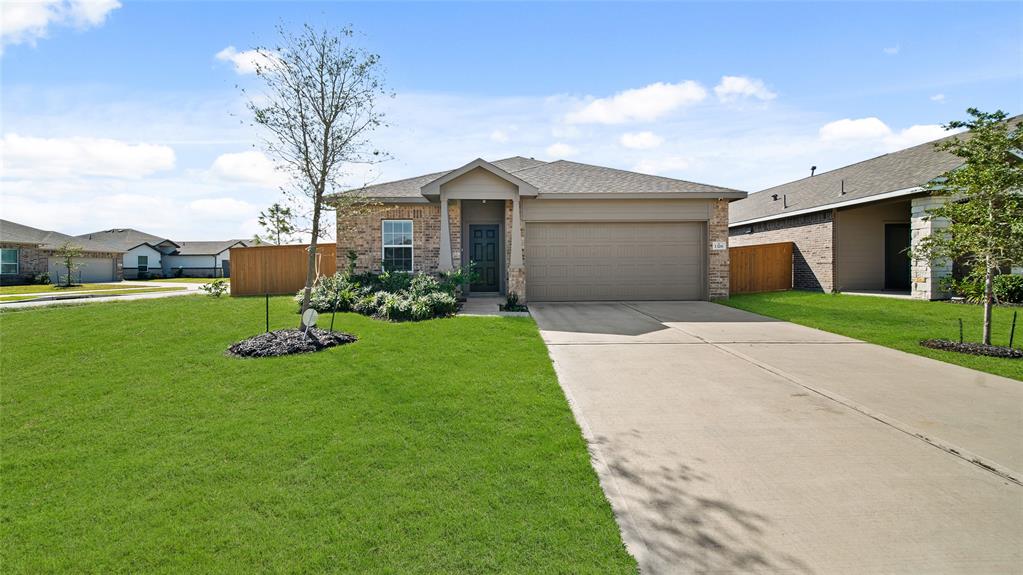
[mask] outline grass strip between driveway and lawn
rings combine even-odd
[[[867,296],[792,291],[736,295],[717,303],[827,331],[919,355],[1006,377],[1023,380],[1023,360],[977,356],[926,348],[918,344],[922,339],[941,338],[958,341],[959,335],[958,319],[962,317],[964,326],[964,341],[980,342],[982,332],[983,307],[972,305]],[[1008,345],[1013,310],[1019,310],[1014,347],[1023,347],[1023,308],[996,307],[994,311],[992,342],[997,345]]]
[[[96,572],[617,573],[636,572],[590,463],[588,450],[557,381],[544,345],[531,318],[458,317],[415,323],[387,323],[352,314],[338,314],[335,327],[359,336],[355,343],[312,354],[263,359],[240,359],[224,355],[229,344],[264,331],[264,298],[207,298],[189,297],[7,312],[0,315],[3,488],[0,527],[4,573]],[[271,329],[296,326],[298,319],[290,296],[271,299]],[[329,325],[330,314],[320,315],[320,327]]]
[[[84,284],[77,284],[67,287],[61,285],[47,284],[14,285],[0,286],[0,295],[17,294],[56,293],[64,293],[77,291],[96,290],[94,291],[123,289],[132,287],[132,286],[119,283],[88,283]]]
[[[124,286],[123,288],[97,291],[88,293],[88,296],[105,297],[109,297],[126,296],[144,293],[175,291],[182,291],[188,289],[185,287],[154,287],[152,288],[135,286],[134,289],[128,289],[132,286]],[[69,292],[43,292],[32,294],[13,296],[0,296],[0,301],[5,303],[16,302],[31,301],[41,298],[46,298],[64,294],[83,296],[77,299],[70,299],[67,301],[87,301],[86,294],[81,293],[74,291]]]

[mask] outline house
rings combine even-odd
[[[793,241],[793,286],[798,289],[826,291],[891,291],[908,293],[918,299],[939,299],[944,297],[940,280],[953,272],[949,263],[910,260],[909,249],[944,223],[929,219],[928,212],[943,199],[929,195],[922,186],[961,164],[961,159],[949,153],[935,150],[933,141],[754,193],[732,204],[729,219],[729,241],[732,246],[739,246]]]
[[[365,187],[358,191],[378,203],[377,207],[359,214],[339,213],[337,238],[338,269],[344,268],[349,250],[355,251],[358,271],[438,272],[474,262],[478,278],[469,285],[470,294],[517,294],[522,300],[692,300],[727,297],[729,289],[727,223],[729,202],[746,197],[746,193],[732,189],[561,160],[547,163],[520,156],[490,162],[479,158],[456,169]]]
[[[73,281],[77,283],[119,281],[122,277],[122,251],[106,244],[31,227],[6,220],[0,220],[0,285],[33,283],[43,274],[49,274],[49,281],[55,284],[66,280],[67,271],[63,258],[56,254],[63,244],[70,242],[82,250],[82,255],[73,259],[75,266]]]
[[[107,244],[124,252],[123,261],[124,276],[128,279],[157,276],[170,277],[179,275],[185,277],[229,277],[229,249],[233,246],[248,244],[243,240],[201,241],[179,242],[132,229],[124,228],[117,228],[81,235],[77,237]]]
[[[136,279],[140,277],[147,277],[152,274],[164,275],[163,268],[163,258],[181,246],[170,240],[132,229],[122,228],[102,231],[76,236],[80,238],[95,241],[109,245],[124,252],[122,266],[125,279]]]

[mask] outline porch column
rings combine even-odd
[[[448,199],[446,193],[442,190],[440,194],[440,251],[438,263],[438,267],[439,271],[451,271],[453,268],[450,231]]]
[[[512,199],[512,224],[511,253],[510,267],[515,268],[523,267],[522,246],[522,227],[520,213],[520,202],[517,196]]]
[[[933,300],[946,298],[948,294],[942,289],[941,281],[952,274],[952,263],[945,260],[920,260],[914,258],[911,264],[912,297],[918,299]],[[948,220],[931,218],[929,211],[945,201],[943,197],[922,196],[911,199],[911,246],[916,247],[920,241],[929,236],[937,230],[948,227]]]

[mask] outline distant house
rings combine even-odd
[[[234,246],[247,246],[244,240],[202,241],[175,241],[129,228],[119,228],[84,234],[77,237],[107,244],[124,252],[123,263],[124,277],[128,279],[159,276],[166,277],[230,277],[229,249]]]
[[[52,231],[43,230],[5,220],[0,220],[0,284],[6,285],[31,283],[38,280],[43,274],[48,274],[50,282],[58,283],[66,280],[67,271],[63,259],[55,252],[68,241],[82,250],[82,255],[74,259],[73,281],[78,283],[119,281],[122,277],[122,250],[108,244],[71,236]]]
[[[124,279],[135,279],[157,275],[164,275],[164,258],[180,246],[171,240],[132,229],[113,229],[82,235],[76,237],[106,244],[124,252],[122,264]]]

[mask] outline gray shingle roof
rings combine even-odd
[[[733,225],[763,218],[783,217],[789,213],[817,208],[823,209],[832,204],[867,198],[877,195],[922,186],[942,174],[961,165],[961,158],[935,149],[935,143],[958,137],[968,137],[968,134],[954,134],[940,139],[815,175],[750,194],[747,198],[730,204],[729,222]],[[1021,119],[1017,116],[1006,121],[1017,122]],[[779,199],[772,199],[776,193]]]
[[[76,237],[95,241],[109,245],[121,250],[126,251],[142,244],[148,244],[154,246],[166,241],[177,244],[166,238],[164,238],[133,229],[110,229],[86,234],[82,234]]]
[[[243,245],[247,245],[247,241],[234,239],[236,240],[208,241],[188,241],[178,242],[180,247],[172,254],[176,255],[215,255],[239,243]]]
[[[692,193],[741,193],[736,190],[675,179],[562,160],[548,163],[530,158],[517,156],[491,162],[498,167],[537,187],[540,194],[600,194],[685,192]],[[369,186],[360,190],[367,195],[376,198],[422,198],[420,187],[450,172],[450,170]]]
[[[53,231],[42,230],[7,220],[0,220],[0,242],[5,242],[34,245],[43,249],[56,249],[69,240],[85,252],[107,252],[124,252],[108,244],[98,242],[87,239],[79,238]]]

